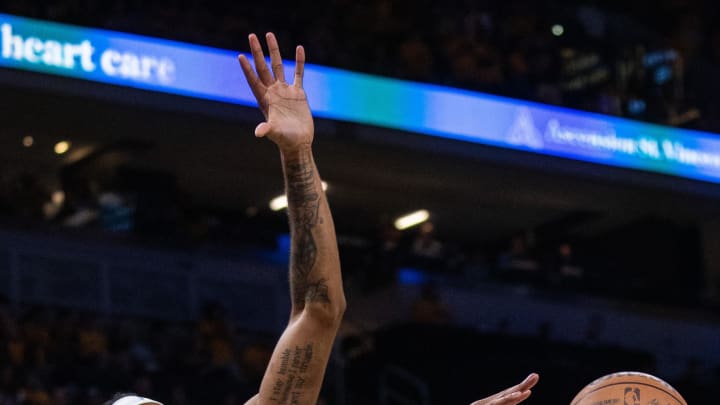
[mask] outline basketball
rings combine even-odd
[[[570,405],[688,405],[680,393],[663,380],[648,374],[637,372],[618,372],[601,377],[594,381],[581,390],[572,401]]]

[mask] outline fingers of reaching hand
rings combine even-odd
[[[255,34],[249,34],[249,41],[251,52],[255,65],[254,70],[246,56],[241,54],[238,59],[246,79],[264,114],[267,120],[269,113],[266,94],[269,87],[276,82],[285,83],[284,73],[281,56],[277,39],[273,33],[267,33],[266,38],[271,62],[272,74],[265,60],[261,44]],[[304,48],[301,45],[296,48],[296,63],[294,79],[294,86],[302,89],[304,72],[305,56]],[[272,126],[269,121],[260,123],[255,130],[255,135],[260,138],[272,133]]]
[[[491,401],[488,405],[515,405],[520,403],[527,399],[531,394],[531,390],[525,391],[516,391],[497,398]]]
[[[248,84],[252,91],[254,96],[259,100],[263,96],[265,88],[264,85],[256,74],[246,56],[242,54],[238,56],[238,59]]]
[[[248,83],[252,89],[255,96],[258,97],[258,93],[271,85],[276,81],[285,83],[285,76],[279,46],[276,38],[273,33],[267,33],[266,36],[271,62],[272,73],[268,68],[262,48],[258,38],[255,34],[249,34],[249,42],[255,66],[254,72],[247,58],[243,55],[238,56],[240,63]],[[305,57],[305,49],[301,46],[296,47],[296,61],[294,77],[294,83],[295,87],[302,88],[303,84]]]
[[[539,380],[539,376],[535,373],[531,373],[528,377],[520,383],[501,392],[502,395],[517,391],[522,392],[530,389],[536,385]]]
[[[530,389],[536,385],[538,383],[539,379],[539,375],[535,373],[531,373],[526,379],[515,387],[517,391],[525,391]]]
[[[515,405],[527,399],[531,394],[531,388],[535,386],[539,380],[538,374],[532,373],[522,382],[514,386],[504,390],[492,396],[471,404],[472,405]]]
[[[250,34],[249,38],[249,42],[251,51],[255,65],[256,70],[259,77],[262,82],[265,86],[270,86],[274,81],[266,62],[265,59],[260,42],[255,34]]]
[[[269,52],[271,60],[272,69],[275,79],[283,83],[285,82],[283,67],[278,43],[276,38],[273,33],[267,33],[266,38]]]
[[[472,403],[471,405],[515,405],[527,399],[531,395],[531,391],[526,391],[502,392],[489,397]]]
[[[294,86],[301,88],[303,87],[304,68],[305,62],[305,52],[303,46],[297,46],[296,51],[296,62],[294,80]]]

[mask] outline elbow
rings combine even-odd
[[[346,300],[343,294],[324,302],[306,302],[303,311],[305,315],[316,320],[325,325],[335,327],[339,326],[342,321],[347,305]]]
[[[342,320],[343,317],[347,308],[347,303],[344,294],[341,294],[340,298],[339,299],[338,308],[337,306],[338,316],[339,320]]]

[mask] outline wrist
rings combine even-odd
[[[305,142],[291,145],[285,145],[279,144],[277,145],[283,157],[290,158],[297,155],[305,153],[312,150],[312,146],[311,142],[303,143]]]

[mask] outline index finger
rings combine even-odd
[[[271,60],[271,67],[276,80],[281,82],[285,82],[284,72],[283,70],[282,61],[277,40],[274,34],[271,32],[266,34],[266,38],[269,52]]]
[[[530,389],[536,385],[539,380],[539,376],[535,373],[531,373],[523,382],[504,391],[505,392],[517,391],[522,392]]]
[[[517,386],[518,390],[525,391],[530,389],[533,387],[538,383],[539,379],[539,375],[535,373],[531,373],[524,381]]]
[[[238,57],[239,62],[243,71],[244,75],[253,94],[259,102],[264,94],[264,85],[257,75],[256,75],[251,66],[246,56],[241,53]]]

